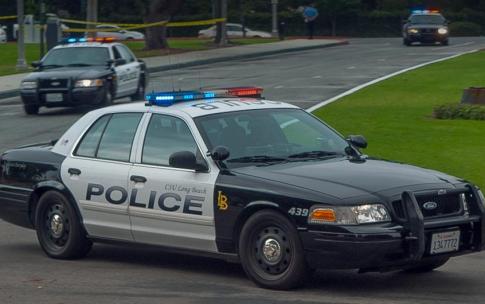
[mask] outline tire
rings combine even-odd
[[[449,44],[449,40],[448,39],[443,41],[440,43],[444,46],[448,46]]]
[[[297,232],[293,224],[284,215],[272,210],[263,210],[257,212],[248,219],[242,228],[239,241],[239,254],[242,266],[246,274],[253,282],[262,287],[272,289],[286,290],[298,287],[305,283],[309,272],[305,258],[303,249]]]
[[[432,260],[419,262],[418,264],[408,267],[405,269],[403,269],[407,272],[412,273],[421,273],[430,272],[442,266],[446,263],[448,262],[449,258],[437,258]]]
[[[57,259],[76,259],[84,257],[88,254],[92,247],[92,242],[87,238],[86,233],[80,222],[75,210],[64,195],[56,191],[46,191],[40,198],[35,211],[35,225],[38,239],[41,246],[47,256]]]
[[[108,85],[105,90],[105,94],[103,98],[102,105],[103,106],[109,106],[113,105],[113,99],[114,99],[112,91],[111,86]]]
[[[130,98],[133,101],[141,101],[145,99],[145,82],[142,80],[140,80],[136,91],[135,94],[131,95]]]
[[[404,38],[403,40],[403,44],[406,46],[410,46],[411,44],[411,43],[408,39]]]
[[[35,104],[24,104],[24,110],[26,114],[31,115],[37,115],[39,111],[39,106]]]

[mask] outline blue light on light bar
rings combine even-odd
[[[174,100],[174,96],[166,95],[164,96],[156,96],[156,98],[155,99],[160,101],[165,100]]]
[[[215,97],[215,93],[213,92],[204,92],[204,98],[213,98]]]
[[[69,43],[73,43],[77,41],[77,39],[75,38],[70,38],[66,41]]]

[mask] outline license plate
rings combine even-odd
[[[63,94],[59,93],[52,93],[50,94],[46,94],[45,98],[46,100],[46,102],[62,102],[63,100]]]
[[[432,234],[431,243],[430,254],[437,254],[441,253],[457,251],[459,250],[460,232],[459,230],[455,231],[451,231],[436,233]]]

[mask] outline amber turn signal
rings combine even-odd
[[[310,215],[310,223],[314,222],[315,223],[328,222],[333,223],[337,220],[335,212],[333,209],[325,208],[317,208],[312,211]]]

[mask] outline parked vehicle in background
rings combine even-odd
[[[227,36],[231,38],[237,38],[244,37],[243,32],[243,27],[241,24],[233,23],[227,23],[226,27],[227,31]],[[244,29],[246,34],[245,37],[252,38],[270,38],[272,37],[270,33],[262,31],[251,30],[250,28],[246,27]],[[216,36],[216,27],[215,25],[209,28],[199,31],[199,38],[212,38]]]
[[[144,40],[146,36],[142,33],[135,31],[128,31],[121,28],[115,25],[99,25],[95,28],[101,31],[97,32],[97,37],[112,37],[119,41],[124,40]]]
[[[0,24],[0,43],[5,43],[7,41],[6,28],[5,26],[1,26]]]

